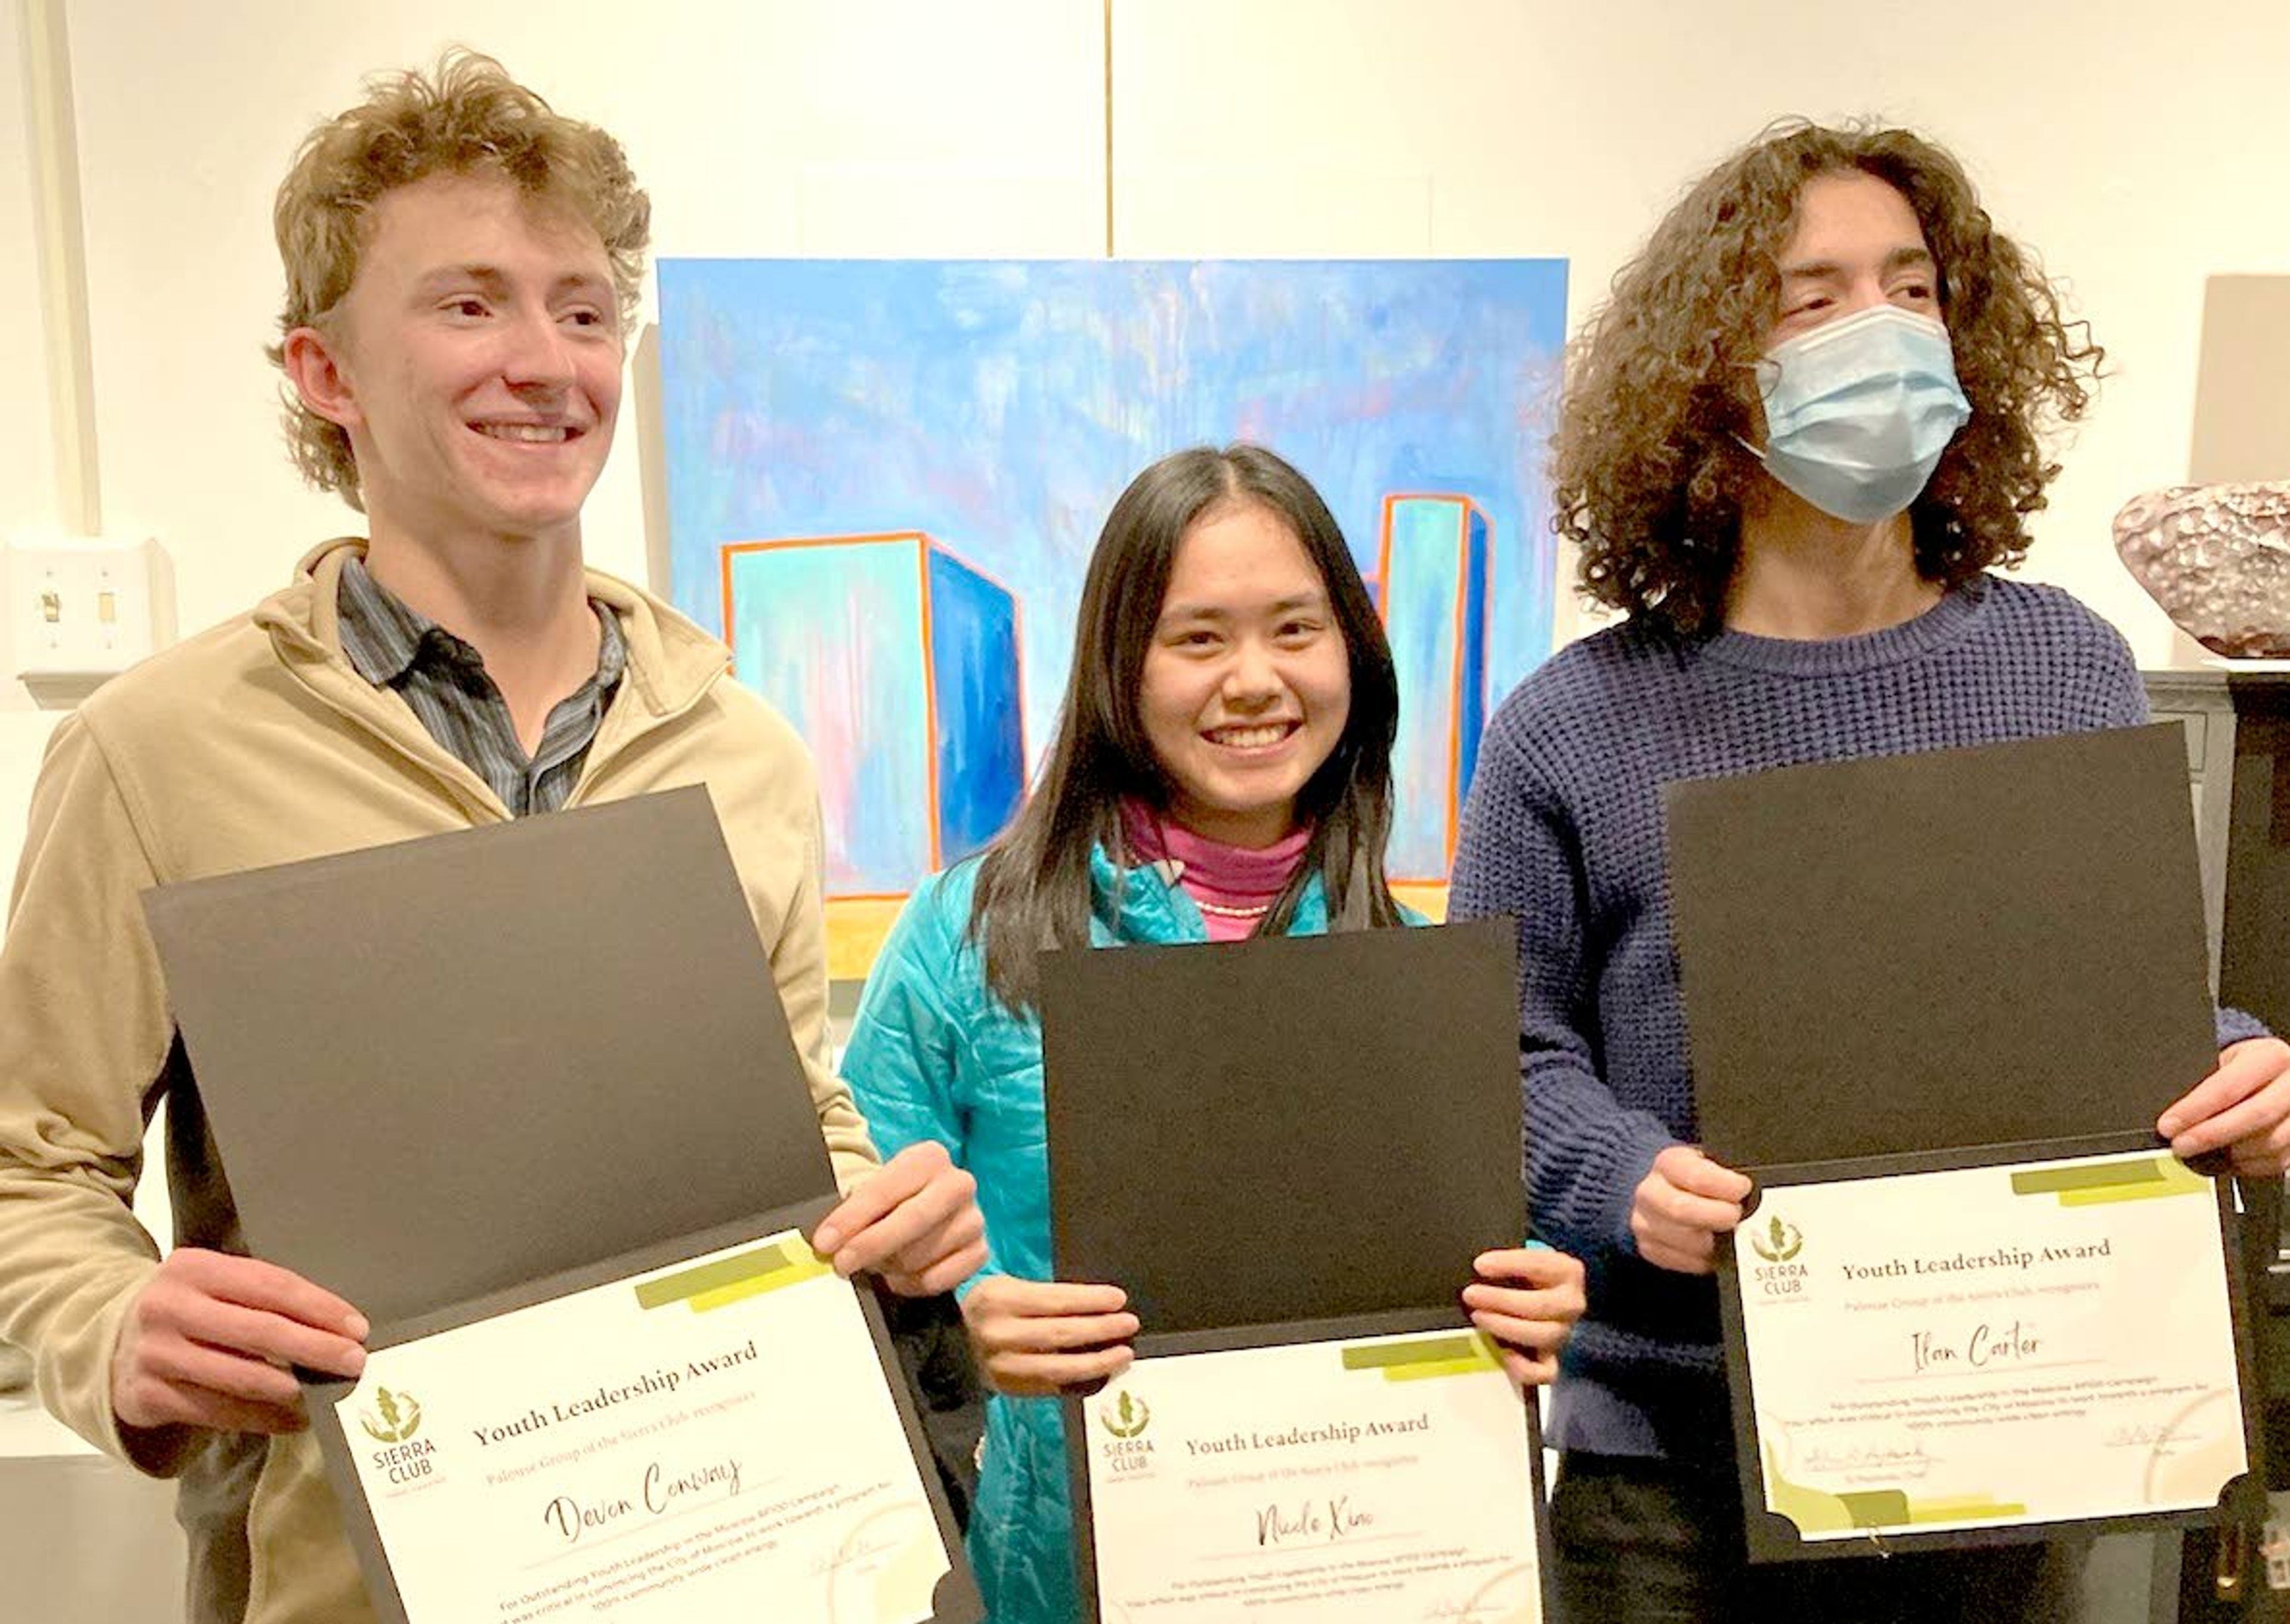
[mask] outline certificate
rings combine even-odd
[[[2219,1188],[2157,1148],[2027,1160],[1992,1151],[1982,1164],[1906,1172],[1883,1163],[1773,1172],[1720,1266],[1752,1557],[1866,1552],[1871,1543],[1945,1542],[2062,1524],[2200,1520],[2230,1494],[2251,1491],[2255,1420]]]
[[[728,1624],[765,1617],[795,1624],[905,1624],[977,1619],[975,1591],[952,1555],[956,1537],[930,1489],[902,1393],[885,1376],[886,1348],[871,1304],[813,1252],[797,1227],[751,1227],[637,1267],[609,1266],[502,1303],[377,1335],[363,1378],[316,1391],[311,1411],[329,1441],[328,1465],[377,1604],[402,1624],[534,1624],[609,1618],[616,1624]]]
[[[146,903],[176,1014],[252,1251],[356,1302],[375,1327],[364,1376],[354,1386],[303,1374],[314,1428],[375,1609],[393,1624],[511,1624],[511,1620],[973,1620],[981,1608],[876,1302],[821,1267],[800,1240],[838,1199],[806,1068],[709,796],[701,786],[160,889]],[[357,974],[341,970],[341,920],[358,921]]]
[[[1317,1624],[1387,1624],[1413,1620],[1533,1624],[1541,1619],[1538,1453],[1528,1405],[1475,1332],[1443,1329],[1140,1357],[1118,1380],[1079,1404],[1088,1510],[1085,1575],[1093,1575],[1098,1617],[1113,1624],[1205,1624],[1286,1619]]]
[[[1141,1324],[1132,1369],[1099,1396],[1066,1401],[1067,1442],[1086,1617],[1125,1624],[1386,1624],[1427,1619],[1528,1624],[1541,1618],[1541,1456],[1535,1414],[1474,1335],[1455,1301],[1479,1251],[1514,1244],[1527,1232],[1520,1185],[1515,929],[1498,919],[1461,925],[1042,956],[1043,1020],[1054,1268],[1058,1277],[1121,1284]]]

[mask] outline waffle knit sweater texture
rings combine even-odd
[[[1628,1227],[1632,1194],[1661,1148],[1696,1138],[1685,1019],[1671,938],[1661,802],[1664,784],[1820,762],[1898,755],[2141,724],[2149,718],[2143,688],[2127,644],[2106,622],[2057,588],[1982,576],[1912,620],[1879,632],[1822,642],[1773,639],[1729,631],[1683,647],[1627,622],[1569,646],[1529,676],[1499,709],[1483,742],[1461,830],[1449,912],[1459,919],[1509,915],[1519,920],[1522,1080],[1527,1123],[1526,1172],[1537,1233],[1588,1264],[1590,1310],[1572,1338],[1554,1399],[1552,1444],[1564,1449],[1718,1463],[1730,1448],[1714,1284],[1652,1267],[1638,1257]],[[2259,1034],[2257,1023],[2223,1011],[2221,1042]]]

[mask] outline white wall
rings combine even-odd
[[[0,12],[0,308],[9,318],[0,322],[0,536],[47,532],[57,521],[57,494],[44,328],[39,319],[40,282],[36,245],[32,126],[24,59],[26,44],[20,0],[7,0]],[[12,879],[32,777],[53,717],[35,711],[20,684],[0,676],[0,900],[4,900]],[[6,616],[0,615],[0,673],[14,670]]]
[[[1878,113],[1915,122],[1960,149],[1999,220],[2066,276],[2112,359],[2096,416],[2070,446],[2029,572],[2069,585],[2126,629],[2144,663],[2168,664],[2189,650],[2113,561],[2107,522],[2126,498],[2185,474],[2204,277],[2221,271],[2290,271],[2290,222],[2269,114],[2290,62],[2290,8],[2278,0],[2051,1],[1936,0],[1892,23],[1791,0],[1115,0],[1116,211],[1119,249],[1133,254],[1552,254],[1570,258],[1576,321],[1688,179],[1776,115]],[[236,612],[277,583],[308,542],[356,525],[346,508],[300,489],[278,449],[274,377],[261,356],[280,287],[268,217],[273,187],[309,123],[353,99],[366,70],[427,60],[450,39],[489,49],[564,108],[614,129],[653,195],[661,254],[1093,254],[1104,243],[1101,9],[1085,0],[677,0],[640,12],[574,0],[540,10],[486,0],[400,0],[387,8],[311,7],[300,0],[152,6],[144,0],[66,0],[76,102],[103,508],[108,529],[156,533],[175,558],[180,625],[190,629]],[[38,337],[20,322],[0,335],[0,526],[51,516],[45,412]],[[590,508],[589,551],[606,568],[645,574],[644,492],[633,432],[625,434]],[[20,0],[2,0],[0,124],[20,128]],[[33,311],[28,249],[0,249],[0,309]],[[0,220],[24,217],[29,163],[12,143],[0,157]]]
[[[10,317],[0,324],[0,536],[42,531],[56,522],[55,457],[51,422],[44,329],[39,318],[40,284],[36,248],[32,115],[28,101],[20,0],[0,0],[0,308]],[[8,728],[12,716],[29,708],[29,699],[14,682],[0,678],[0,733]],[[6,821],[7,796],[0,788],[0,846],[12,846],[21,823]],[[7,617],[0,615],[0,662],[11,660]],[[0,882],[12,871],[12,851],[0,860]]]
[[[1999,6],[1984,0],[1934,0],[1889,32],[1830,7],[1757,0],[1695,8],[1661,0],[1566,5],[1485,0],[1116,0],[1117,245],[1130,254],[1561,254],[1573,260],[1576,319],[1689,176],[1779,113],[1881,113],[1918,123],[1960,149],[2000,220],[2067,276],[2117,367],[2096,416],[2072,446],[2030,572],[2067,583],[2122,625],[2149,664],[2174,659],[2171,629],[2112,561],[2106,522],[2130,494],[2184,476],[2204,276],[2290,268],[2290,219],[2264,115],[2290,62],[2290,10],[2275,0],[2201,0],[2161,11],[2140,0]],[[1103,244],[1100,8],[1079,0],[685,1],[634,15],[624,7],[404,0],[387,8],[311,8],[297,0],[153,7],[140,0],[77,0],[67,5],[77,103],[105,518],[114,530],[151,529],[176,556],[181,624],[192,628],[233,612],[276,582],[301,546],[355,517],[298,487],[277,451],[272,375],[261,358],[279,284],[267,220],[271,189],[308,122],[354,97],[363,71],[425,60],[453,38],[492,51],[559,103],[621,133],[655,198],[661,253],[1093,254]],[[592,504],[591,551],[606,566],[643,573],[642,498],[630,434]],[[44,442],[36,392],[9,389],[0,457]],[[4,462],[1,522],[20,518],[16,460]],[[20,208],[19,164],[0,168],[0,209]],[[28,276],[20,252],[0,261],[0,279]]]
[[[78,93],[107,524],[156,532],[176,558],[180,624],[194,628],[231,613],[278,583],[308,542],[355,527],[355,515],[297,486],[278,450],[274,375],[260,350],[274,332],[280,280],[268,221],[273,190],[313,120],[356,99],[364,72],[424,61],[457,39],[492,52],[563,108],[614,130],[654,198],[659,254],[1091,252],[1099,212],[1097,9],[1062,0],[968,0],[962,5],[770,3],[530,8],[459,0],[401,0],[386,8],[312,7],[299,0],[154,7],[140,0],[80,0],[69,7]],[[642,575],[645,556],[634,433],[624,431],[589,512],[589,551],[605,567]]]
[[[1128,177],[1125,249],[1140,253],[1429,252],[1443,255],[1561,254],[1570,258],[1570,315],[1578,324],[1661,212],[1693,178],[1774,117],[1878,116],[1922,127],[1966,159],[1995,219],[2063,277],[2111,358],[2097,412],[2070,444],[2026,573],[2067,585],[2126,630],[2143,665],[2176,664],[2197,654],[2115,562],[2108,524],[2132,494],[2186,477],[2205,276],[2290,268],[2290,207],[2283,207],[2282,147],[2269,117],[2290,64],[2290,8],[2278,0],[2198,0],[2162,9],[2141,0],[1934,1],[1886,17],[1802,0],[1599,0],[1594,4],[1468,0],[1323,0],[1310,8],[1229,0],[1154,0],[1117,8],[1116,37],[1129,95],[1116,100]],[[1198,178],[1200,188],[1181,204],[1153,181],[1163,172]]]

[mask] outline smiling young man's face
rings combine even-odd
[[[610,264],[597,233],[564,210],[526,196],[498,177],[436,174],[384,194],[374,204],[355,283],[317,337],[329,364],[302,387],[305,400],[348,430],[366,512],[373,526],[439,547],[469,536],[513,540],[569,536],[577,541],[580,510],[608,454],[620,398],[624,348]]]

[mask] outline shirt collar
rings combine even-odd
[[[450,662],[482,668],[482,658],[472,646],[409,606],[372,577],[361,556],[353,556],[343,563],[338,604],[339,633],[344,652],[362,677],[376,687],[397,685],[429,653]],[[617,615],[592,598],[589,604],[601,627],[596,681],[598,690],[610,692],[622,676],[627,661],[627,642]]]
[[[344,652],[361,676],[376,687],[396,685],[417,662],[425,637],[436,626],[373,580],[360,556],[346,559],[340,576],[338,609],[339,634]]]

